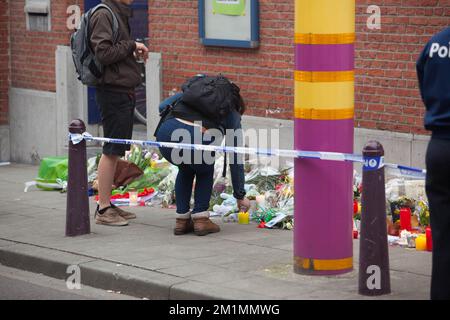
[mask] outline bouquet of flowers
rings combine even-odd
[[[411,209],[411,213],[415,211],[415,201],[405,196],[400,196],[397,200],[391,201],[389,202],[390,206],[390,213],[392,216],[392,222],[395,224],[400,218],[400,209],[406,207]]]
[[[420,200],[417,202],[415,214],[418,216],[419,220],[420,226],[424,227],[429,226],[430,222],[430,211],[427,203],[423,200]]]

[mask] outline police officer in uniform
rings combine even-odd
[[[426,107],[425,122],[425,128],[432,133],[426,156],[427,177],[426,182],[426,191],[429,201],[431,225],[433,241],[433,257],[431,295],[431,300],[450,300],[450,294],[450,26],[433,37],[425,47],[417,63],[417,70],[421,95]]]

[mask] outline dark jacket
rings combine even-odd
[[[110,12],[106,9],[100,9],[93,14],[90,21],[90,35],[91,45],[97,59],[104,67],[104,74],[101,87],[104,87],[116,91],[128,92],[135,89],[142,81],[139,65],[136,61],[134,54],[136,47],[135,41],[131,37],[131,32],[128,19],[132,16],[132,12],[131,8],[115,0],[102,0],[102,2],[110,7],[117,17],[119,25],[119,33],[117,42],[113,44],[113,18]]]
[[[172,117],[178,118],[189,121],[194,123],[197,122],[202,122],[202,126],[207,129],[215,128],[220,130],[224,130],[222,123],[218,123],[206,117],[201,113],[193,108],[187,105],[180,100],[175,106],[172,112]]]
[[[226,129],[226,136],[225,141],[227,146],[239,147],[243,147],[244,143],[244,137],[242,129],[241,120],[241,114],[234,109],[222,122],[223,127]],[[233,194],[236,199],[243,199],[246,194],[244,187],[245,183],[244,164],[244,156],[241,154],[232,153],[234,154],[230,154],[230,167],[233,189],[234,190]]]
[[[433,137],[450,139],[450,45],[450,26],[433,37],[425,47],[417,62],[417,71],[422,98],[426,107],[425,122],[425,128],[432,131]]]

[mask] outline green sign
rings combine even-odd
[[[214,14],[218,14],[236,16],[244,16],[245,14],[245,0],[212,0],[213,2],[213,12]]]

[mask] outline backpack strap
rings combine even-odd
[[[167,119],[169,119],[173,110],[176,106],[181,100],[181,99],[179,96],[178,99],[168,104],[161,110],[160,111],[160,120],[157,126],[153,135],[156,137],[161,126]],[[165,99],[167,100],[171,99],[169,98],[170,99]]]
[[[225,178],[226,178],[227,172],[227,153],[225,153],[224,156],[224,164],[222,172],[222,177]]]

